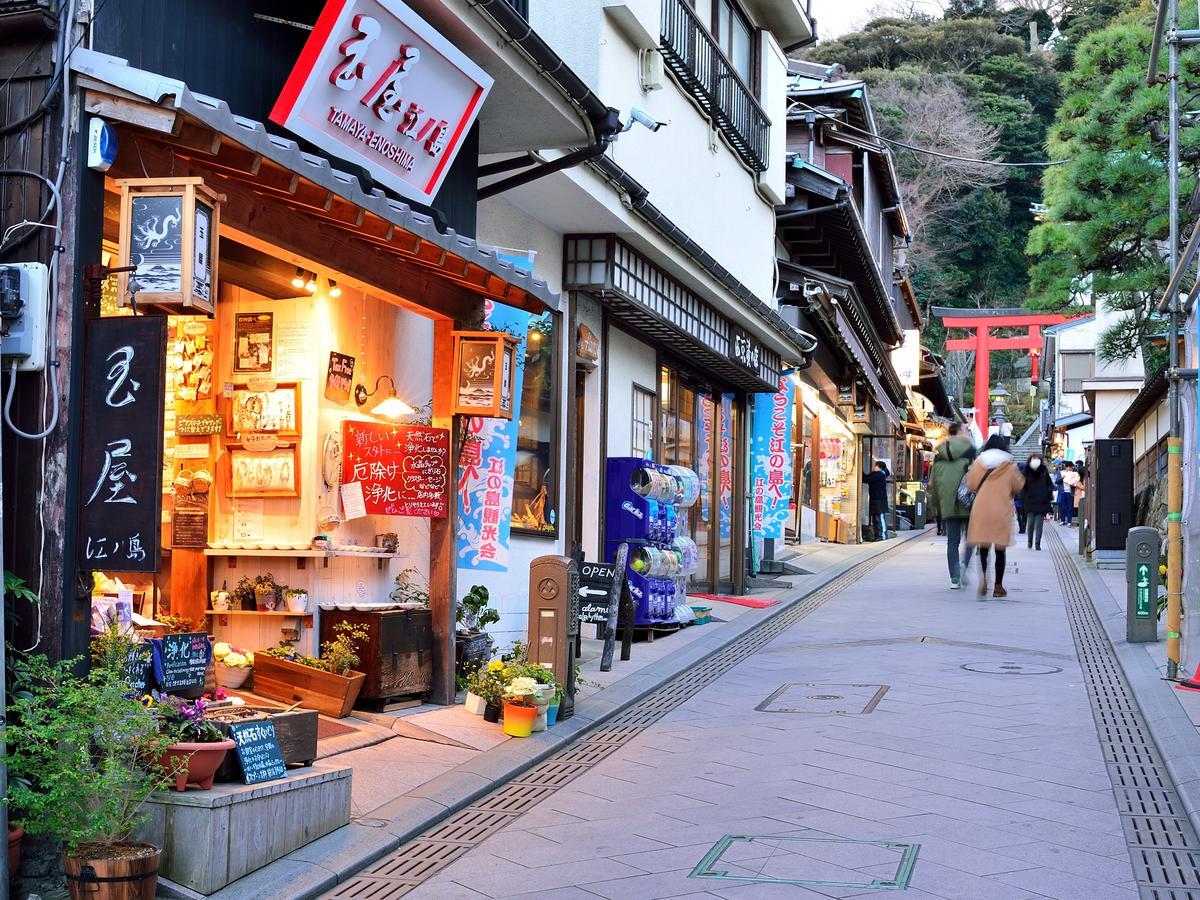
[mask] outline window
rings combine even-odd
[[[1062,357],[1062,393],[1082,393],[1082,381],[1092,377],[1094,354],[1091,350],[1083,352],[1063,352]]]
[[[520,531],[553,536],[557,533],[557,472],[555,467],[558,447],[557,358],[554,313],[531,319],[527,333],[514,482],[511,527]]]
[[[654,452],[654,406],[656,397],[653,391],[634,384],[633,391],[631,445],[631,456],[652,459]]]
[[[714,35],[721,50],[737,72],[747,87],[754,88],[754,73],[753,30],[732,0],[714,0]]]

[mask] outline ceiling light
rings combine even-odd
[[[337,285],[336,280],[330,279],[329,284],[329,296],[332,298],[336,298],[342,296],[342,289]]]
[[[318,286],[315,273],[311,273],[307,281],[304,286],[304,289],[311,294],[315,294]]]
[[[299,267],[297,267],[294,276],[291,281],[292,286],[297,289],[303,289],[305,286],[306,280],[304,271]]]

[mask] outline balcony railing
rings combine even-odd
[[[770,120],[734,68],[728,61],[686,0],[662,0],[661,50],[667,64],[684,87],[697,101],[742,159],[757,173],[768,169]]]

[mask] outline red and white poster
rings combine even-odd
[[[494,80],[399,0],[328,0],[269,118],[324,150],[365,167],[376,180],[405,196],[426,204],[434,199]]]
[[[450,435],[448,430],[419,426],[405,426],[386,423],[343,420],[343,440],[342,489],[344,494],[350,487],[356,506],[360,487],[364,514],[444,518],[448,513]]]

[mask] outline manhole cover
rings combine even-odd
[[[852,889],[905,890],[909,884],[920,845],[900,842],[778,836],[737,836],[727,835],[714,845],[690,874],[690,878],[737,881],[751,883]],[[868,874],[868,869],[878,869],[890,874],[880,876]]]
[[[789,683],[782,686],[755,708],[759,711],[765,712],[831,715],[862,715],[872,712],[889,689],[887,685],[864,684]],[[833,693],[830,689],[837,689],[838,693]]]
[[[991,662],[970,663],[961,666],[963,670],[987,674],[1022,675],[1041,675],[1061,672],[1062,668],[1040,664],[1006,662],[997,663]]]
[[[1009,593],[1044,593],[1049,592],[1049,588],[1035,587],[1010,587],[1007,589]]]

